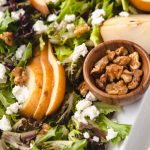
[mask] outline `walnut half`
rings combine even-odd
[[[100,79],[96,79],[96,82],[99,87],[104,90],[105,90],[107,82],[107,75],[106,74],[102,74],[100,77]]]
[[[128,65],[130,61],[130,57],[128,56],[118,56],[117,58],[113,60],[113,63],[123,66]]]
[[[84,96],[86,96],[87,92],[88,94],[89,89],[84,80],[79,86],[78,89],[79,90],[81,95]]]
[[[128,83],[132,81],[132,77],[133,73],[129,71],[126,69],[125,69],[122,74],[121,77],[124,81],[126,83]]]

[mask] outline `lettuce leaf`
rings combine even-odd
[[[100,114],[99,119],[98,117],[99,123],[98,122],[99,126],[99,127],[105,131],[108,131],[106,130],[110,128],[114,129],[115,132],[118,132],[117,136],[113,139],[110,141],[114,144],[117,144],[124,140],[129,133],[131,128],[131,125],[124,124],[120,124],[112,121],[105,116],[106,115]]]

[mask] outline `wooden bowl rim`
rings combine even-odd
[[[87,56],[84,62],[83,69],[83,71],[84,79],[87,85],[91,91],[94,91],[93,95],[95,92],[98,95],[100,95],[106,98],[109,98],[113,100],[114,102],[116,98],[116,101],[121,100],[127,99],[138,93],[142,90],[145,92],[149,85],[150,81],[150,60],[148,54],[142,47],[135,43],[130,41],[124,40],[109,40],[111,41],[107,41],[100,44],[91,50]],[[143,57],[141,56],[139,56],[143,58],[142,59],[148,63],[148,75],[146,79],[141,81],[143,82],[134,90],[126,94],[122,95],[111,95],[103,91],[96,87],[95,83],[94,85],[90,78],[90,74],[88,72],[88,68],[87,64],[91,63],[90,62],[89,60],[90,58],[95,52],[96,51],[100,50],[100,49],[109,44],[109,45],[113,43],[114,44],[119,44],[124,43],[122,44],[130,45],[134,47],[139,49],[141,52],[142,54],[143,52]],[[142,85],[142,89],[141,87]]]

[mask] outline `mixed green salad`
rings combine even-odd
[[[48,16],[44,16],[31,5],[29,1],[17,0],[2,0],[0,3],[1,7],[0,8],[0,132],[1,136],[0,143],[0,150],[17,150],[15,149],[24,150],[106,150],[105,146],[110,142],[117,144],[123,141],[130,132],[131,126],[124,124],[120,124],[113,120],[113,114],[121,111],[121,107],[103,103],[96,99],[94,95],[89,91],[84,82],[82,71],[83,64],[85,57],[92,48],[103,42],[100,33],[100,25],[106,20],[114,16],[121,14],[126,16],[130,13],[137,13],[137,10],[131,6],[127,0],[52,0],[47,3],[50,12]],[[54,49],[55,55],[63,66],[64,66],[67,80],[67,86],[64,100],[60,108],[55,114],[38,121],[22,116],[19,112],[24,101],[22,100],[26,95],[27,92],[24,86],[22,90],[25,94],[17,96],[16,92],[18,87],[16,85],[12,71],[16,67],[26,68],[26,66],[32,58],[34,54],[34,50],[39,44],[41,51],[48,40],[50,41]]]

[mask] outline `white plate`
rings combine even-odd
[[[143,98],[139,101],[131,105],[125,106],[123,109],[123,111],[117,114],[116,114],[115,118],[117,119],[119,123],[132,124],[132,129],[129,135],[123,143],[119,145],[114,146],[113,144],[108,145],[108,150],[148,150],[148,147],[150,147],[150,86]]]

